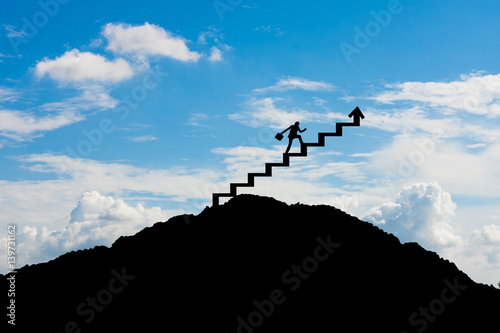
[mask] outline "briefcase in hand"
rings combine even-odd
[[[283,135],[281,133],[277,133],[275,137],[278,141],[281,141],[283,139]]]

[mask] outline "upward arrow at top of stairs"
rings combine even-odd
[[[272,177],[272,167],[289,167],[290,163],[290,157],[297,156],[307,156],[307,147],[325,147],[325,137],[332,136],[342,136],[342,127],[347,126],[360,126],[360,120],[365,118],[358,106],[347,116],[354,119],[352,123],[336,123],[336,132],[318,133],[318,142],[312,143],[305,143],[301,145],[300,153],[283,153],[283,163],[265,163],[265,173],[249,173],[247,183],[230,183],[230,193],[213,193],[213,206],[219,206],[219,197],[233,197],[237,195],[236,191],[238,187],[253,187],[254,185],[255,177]]]

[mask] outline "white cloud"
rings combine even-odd
[[[0,135],[17,141],[25,141],[35,136],[39,136],[41,132],[50,131],[73,123],[82,120],[83,117],[73,112],[62,112],[57,114],[45,116],[37,116],[36,114],[29,112],[14,110],[0,110]]]
[[[20,92],[14,89],[5,87],[0,87],[0,102],[14,102],[18,100],[20,98],[21,94]]]
[[[158,207],[146,208],[139,203],[133,208],[120,199],[115,199],[109,196],[103,196],[95,190],[83,194],[77,206],[72,210],[70,220],[60,229],[51,230],[44,226],[40,227],[32,225],[18,224],[19,231],[17,236],[18,260],[18,267],[28,263],[36,263],[49,260],[68,251],[100,245],[110,246],[119,236],[131,235],[156,222],[167,220],[167,214]],[[5,243],[7,237],[0,239],[0,244]],[[7,247],[3,246],[0,252],[4,252]],[[6,268],[1,265],[2,271]]]
[[[270,33],[274,33],[274,36],[279,36],[283,35],[283,30],[282,32],[281,28],[274,28],[270,26],[261,26],[254,28],[254,31],[258,31]]]
[[[214,44],[217,46],[212,46],[210,50],[210,55],[208,58],[209,61],[214,62],[220,61],[224,58],[222,56],[224,51],[228,51],[232,49],[232,47],[222,42],[225,39],[224,34],[221,33],[221,29],[218,29],[212,26],[209,26],[207,31],[201,32],[198,37],[197,43],[203,45],[210,44]]]
[[[415,106],[413,107],[389,110],[380,110],[369,107],[363,110],[365,117],[362,124],[363,126],[375,128],[394,133],[401,134],[419,133],[427,135],[437,133],[441,136],[446,137],[453,137],[462,133],[455,119],[447,118],[429,118],[427,111]]]
[[[35,108],[27,110],[20,110],[0,109],[0,135],[14,141],[28,141],[43,135],[45,132],[52,131],[85,119],[84,112],[89,110],[96,111],[113,108],[118,105],[118,101],[113,98],[109,95],[109,90],[98,84],[91,85],[87,85],[75,87],[82,92],[79,96],[68,98],[58,102],[51,102],[43,104]]]
[[[498,185],[500,182],[500,176],[498,173],[498,166],[500,162],[500,144],[492,144],[479,153],[466,151],[458,144],[452,144],[440,143],[437,147],[436,151],[418,170],[419,177],[429,179],[439,179],[440,183],[453,193],[478,197],[487,197],[491,198],[500,197],[500,189]]]
[[[90,48],[96,48],[100,46],[104,43],[104,41],[102,37],[97,37],[99,38],[92,39],[89,45]]]
[[[252,92],[256,94],[262,94],[272,92],[283,92],[291,90],[301,89],[307,91],[330,91],[336,88],[335,86],[329,83],[321,81],[313,81],[298,77],[292,77],[288,76],[280,79],[275,85],[264,88],[254,89]]]
[[[139,26],[133,26],[129,24],[116,24],[108,23],[104,28],[102,34],[108,41],[107,49],[117,53],[134,54],[142,56],[155,55],[160,55],[169,57],[186,62],[190,61],[197,62],[203,54],[196,52],[190,51],[186,44],[188,42],[184,38],[177,36],[157,25],[146,23]]]
[[[317,97],[313,97],[314,103],[314,105],[319,106],[324,106],[327,102],[328,101]]]
[[[380,225],[385,230],[394,234],[399,237],[401,241],[417,241],[428,248],[436,250],[445,247],[455,246],[461,244],[462,240],[453,229],[451,222],[455,214],[456,205],[452,200],[450,194],[442,189],[435,181],[431,183],[417,183],[404,188],[399,194],[394,202],[387,202],[373,208],[361,218]]]
[[[311,170],[308,170],[304,177],[305,179],[309,179],[314,180],[329,176],[333,176],[351,183],[367,182],[366,172],[365,171],[367,163],[365,162],[346,162],[340,161],[338,162],[332,162],[324,163],[319,166],[315,166],[315,168]]]
[[[191,114],[191,115],[188,122],[187,121],[187,125],[199,127],[205,127],[207,126],[201,123],[204,122],[210,119],[211,118],[209,115],[202,113],[193,113],[195,114]]]
[[[110,109],[116,107],[119,103],[119,101],[110,96],[110,90],[99,84],[86,84],[84,85],[78,85],[73,87],[82,92],[79,96],[68,98],[58,102],[50,102],[40,105],[37,109],[47,112],[61,112],[69,110],[80,113],[84,111],[93,110],[95,109],[100,110]]]
[[[488,145],[485,143],[476,143],[478,144],[474,144],[466,145],[467,148],[472,149],[485,147]]]
[[[488,143],[495,143],[500,142],[500,133],[497,128],[498,126],[488,118],[500,115],[500,75],[484,75],[480,72],[460,76],[460,80],[451,82],[408,82],[386,85],[386,90],[370,98],[382,104],[400,104],[392,109],[386,110],[370,107],[362,108],[366,117],[363,121],[363,126],[375,128],[401,135],[429,135],[441,138],[460,138],[471,139],[477,143],[468,145],[471,149],[483,146]]]
[[[158,140],[158,138],[152,135],[144,135],[146,136],[130,137],[127,139],[131,142],[148,142]]]
[[[500,162],[500,143],[490,144],[479,151],[468,149],[460,142],[454,140],[422,135],[413,136],[409,135],[395,138],[393,142],[379,150],[373,152],[368,158],[372,170],[378,175],[387,174],[391,175],[392,182],[398,180],[403,182],[436,180],[441,185],[455,195],[473,196],[479,198],[491,198],[500,197],[500,190],[498,186],[500,179],[498,172],[498,166]]]
[[[9,220],[10,223],[17,223],[19,229],[18,236],[18,267],[28,263],[38,263],[52,259],[68,251],[100,245],[109,246],[120,236],[133,234],[140,230],[157,222],[166,220],[173,215],[158,207],[145,208],[141,203],[133,206],[113,197],[103,195],[96,191],[83,192],[76,207],[72,206],[71,214],[59,220],[50,226],[37,220],[36,216],[42,216],[47,217],[37,205],[41,204],[45,209],[52,209],[61,210],[63,200],[57,199],[58,195],[67,199],[68,194],[79,191],[70,183],[66,183],[66,189],[61,192],[62,181],[50,183],[47,181],[39,182],[41,192],[35,193],[35,183],[25,184],[28,195],[20,193],[16,199],[22,201],[31,208],[25,210],[33,213],[32,219],[24,219],[23,210],[14,209],[17,219]],[[321,198],[316,188],[308,186],[299,181],[287,183],[285,187],[290,194],[287,198],[293,202],[297,195],[307,196],[319,203],[331,204],[341,209],[348,210],[355,210],[358,204],[356,197],[345,195],[331,195]],[[176,185],[174,179],[169,180],[170,186],[175,187],[179,185],[194,190],[185,179],[179,179]],[[5,255],[7,237],[0,237],[0,255]],[[91,169],[100,167],[98,162],[95,166],[89,165],[89,161],[81,161],[81,168]],[[54,208],[41,200],[35,199],[35,195],[54,201]],[[115,165],[108,165],[108,171],[110,175],[120,168]],[[51,166],[37,165],[32,168],[41,168],[46,167],[45,172],[51,171]],[[5,263],[0,263],[0,271],[6,271]],[[32,156],[33,160],[40,161],[44,158]],[[9,190],[4,187],[2,193],[8,195]],[[9,204],[0,198],[0,205]],[[47,155],[44,160],[49,161],[52,157]],[[95,176],[96,170],[87,170]],[[82,177],[82,171],[75,171]],[[10,219],[6,214],[3,218]],[[213,190],[222,190],[215,188],[209,188]],[[197,195],[195,190],[191,195]],[[178,176],[182,178],[182,171]],[[148,182],[145,177],[142,181]],[[48,188],[53,187],[51,192]],[[89,179],[95,177],[90,175]],[[157,181],[161,178],[155,177]]]
[[[109,193],[119,196],[132,192],[137,194],[139,201],[161,198],[162,202],[187,202],[192,208],[189,212],[197,212],[211,201],[211,193],[228,191],[230,181],[246,181],[247,172],[264,172],[264,162],[280,161],[284,147],[279,145],[269,149],[250,147],[219,148],[213,152],[223,157],[227,168],[222,171],[200,170],[188,170],[181,168],[150,170],[119,163],[107,163],[46,154],[26,156],[20,160],[25,168],[34,172],[59,173],[60,179],[36,181],[0,181],[0,200],[1,220],[17,223],[21,227],[27,226],[34,244],[41,244],[36,238],[45,239],[44,244],[52,244],[52,250],[79,243],[84,247],[100,235],[102,230],[107,230],[106,216],[111,216],[114,224],[120,224],[119,211],[127,211],[138,206],[127,204],[123,208],[114,201],[115,211]],[[288,203],[329,204],[353,214],[358,210],[367,211],[366,202],[375,200],[380,208],[382,219],[400,221],[403,216],[397,217],[394,206],[401,205],[400,211],[407,209],[409,217],[418,222],[416,211],[420,210],[429,215],[432,222],[415,231],[425,234],[424,230],[430,230],[424,247],[432,249],[428,244],[434,242],[434,247],[440,247],[440,254],[451,249],[456,252],[446,254],[447,258],[462,263],[463,267],[477,271],[477,260],[473,263],[464,259],[464,244],[460,245],[461,236],[457,236],[453,222],[453,203],[436,184],[426,184],[421,187],[413,186],[411,190],[401,191],[401,196],[407,200],[396,200],[389,203],[387,209],[380,203],[380,196],[386,194],[380,187],[370,189],[365,187],[352,191],[324,181],[324,177],[345,175],[346,179],[353,176],[347,173],[355,171],[364,176],[368,165],[361,163],[332,162],[324,163],[316,158],[332,158],[329,156],[315,156],[314,151],[308,159],[294,158],[290,168],[274,168],[272,178],[256,178],[256,188],[241,188],[238,193],[253,193],[275,197]],[[81,193],[97,191],[102,195],[87,195],[73,212],[71,220],[66,216],[74,209]],[[482,272],[477,278],[483,281],[491,279],[491,272]],[[477,254],[492,253],[493,249],[483,250],[483,245],[477,245]],[[65,241],[57,242],[48,236],[53,233]],[[126,229],[116,229],[108,227],[111,234]],[[37,262],[35,246],[31,259]],[[484,263],[491,266],[495,264],[484,259]],[[43,254],[56,253],[45,249]],[[129,215],[136,216],[133,209]],[[193,200],[199,201],[192,205]]]
[[[46,180],[36,181],[0,181],[0,203],[1,219],[22,223],[26,221],[36,221],[40,223],[50,223],[61,218],[56,212],[67,211],[69,205],[73,202],[84,192],[95,190],[104,194],[113,193],[119,195],[125,195],[130,192],[137,193],[149,193],[161,198],[165,202],[185,203],[191,200],[186,206],[194,210],[202,208],[211,201],[211,192],[219,190],[217,183],[225,184],[220,178],[220,174],[208,169],[196,169],[190,170],[180,167],[175,167],[164,169],[148,169],[136,167],[123,163],[109,163],[52,154],[34,154],[15,158],[21,163],[21,167],[32,172],[46,174]]]
[[[12,25],[4,24],[4,29],[8,32],[6,36],[9,38],[24,38],[27,34],[27,33],[23,31]]]
[[[494,75],[483,75],[482,72],[465,75],[461,75],[460,80],[449,82],[408,82],[391,84],[385,85],[391,90],[383,92],[371,98],[380,103],[391,103],[402,101],[421,102],[437,108],[444,112],[452,112],[463,111],[474,114],[485,115],[493,117],[500,116],[500,74]]]
[[[500,247],[500,226],[492,224],[490,225],[486,225],[481,228],[481,230],[474,230],[470,238],[470,242],[474,244],[495,244]]]
[[[0,52],[0,57],[0,63],[3,62],[3,59],[1,59],[2,58],[13,58],[13,56],[7,55],[6,55]],[[0,94],[0,99],[1,97],[1,92]],[[1,87],[0,90],[2,89]]]
[[[111,61],[100,55],[89,52],[81,52],[77,49],[73,49],[52,60],[46,58],[38,62],[35,69],[36,73],[40,77],[48,76],[51,78],[60,82],[70,83],[75,82],[94,82],[107,83],[118,82],[129,78],[133,76],[133,71],[130,65],[123,59],[118,59]]]
[[[115,107],[119,104],[119,101],[114,98],[110,96],[110,90],[103,87],[103,86],[96,84],[92,85],[87,85],[80,87],[76,87],[83,92],[80,96],[69,99],[66,101],[75,105],[82,110],[87,110],[92,108],[107,109],[111,109]]]
[[[235,172],[237,177],[246,177],[247,172],[264,172],[264,163],[269,162],[279,162],[282,156],[278,150],[280,148],[270,149],[247,146],[236,146],[238,147],[226,148],[218,148],[212,149],[212,152],[225,157],[223,161],[227,166],[227,170],[230,172]]]
[[[213,42],[221,44],[222,42],[225,38],[224,34],[221,33],[222,29],[218,29],[213,26],[209,26],[207,31],[203,31],[199,34],[197,42],[200,44],[208,44],[209,42]]]
[[[217,47],[213,46],[211,49],[211,52],[209,57],[209,61],[213,62],[217,62],[222,60],[222,53]]]
[[[342,195],[333,198],[326,201],[325,204],[329,205],[334,206],[334,207],[346,212],[351,212],[355,211],[358,207],[359,204],[356,196],[348,195]]]
[[[181,167],[175,167],[164,169],[146,169],[123,163],[109,163],[50,154],[35,154],[16,158],[23,169],[36,174],[43,173],[42,180],[22,180],[0,181],[0,223],[7,222],[17,223],[21,226],[28,225],[40,227],[44,226],[49,230],[57,230],[66,223],[66,216],[74,207],[75,203],[83,192],[96,191],[106,196],[112,193],[116,196],[127,197],[129,193],[134,193],[141,202],[145,196],[149,200],[161,200],[162,205],[173,205],[177,208],[185,207],[184,211],[195,213],[210,204],[212,192],[223,192],[229,190],[229,182],[246,180],[247,173],[252,171],[263,172],[265,162],[280,161],[284,147],[278,145],[272,149],[248,147],[220,148],[213,151],[218,155],[223,157],[226,167],[221,170],[199,169],[188,169]],[[318,167],[308,159],[298,159],[293,161],[291,168],[275,170],[273,179],[259,179],[255,191],[260,194],[271,195],[291,203],[297,202],[324,203],[335,200],[335,204],[354,209],[356,200],[348,192],[333,188],[317,179],[327,172],[319,172],[315,179],[304,180],[301,174],[303,170]],[[343,170],[347,170],[349,166],[344,166]],[[343,172],[337,167],[338,172]]]
[[[500,142],[500,131],[497,130],[497,125],[492,122],[481,117],[473,120],[439,114],[418,106],[410,106],[406,108],[396,108],[388,110],[382,110],[371,107],[367,107],[362,110],[366,118],[362,122],[362,126],[374,128],[400,135],[417,135],[432,136],[440,139],[453,138],[465,138],[484,143],[489,143]]]
[[[251,127],[265,127],[280,128],[284,129],[297,121],[301,122],[306,120],[309,124],[313,122],[320,123],[333,123],[338,119],[347,120],[346,115],[331,112],[325,113],[321,113],[311,112],[295,108],[291,111],[286,110],[277,106],[275,103],[281,99],[267,97],[260,99],[253,99],[247,103],[247,107],[251,109],[249,111],[231,114],[229,115],[229,119],[237,121]]]

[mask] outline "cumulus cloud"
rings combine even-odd
[[[471,235],[470,240],[471,244],[477,244],[500,245],[500,226],[492,224],[483,226],[480,230],[474,230]]]
[[[496,285],[498,281],[498,276],[500,276],[500,226],[497,224],[487,224],[478,229],[474,229],[465,239],[464,243],[460,246],[452,247],[443,249],[439,254],[456,263],[459,268],[463,270],[475,280],[479,282],[492,284]],[[472,217],[472,223],[482,223],[480,210],[479,213]],[[477,208],[473,209],[477,212]]]
[[[348,195],[340,195],[342,196],[335,197],[327,201],[326,204],[331,205],[343,211],[349,212],[353,212],[357,209],[359,204],[356,196]]]
[[[57,81],[66,83],[75,82],[98,82],[107,83],[118,82],[129,78],[133,76],[133,71],[128,62],[121,58],[111,61],[100,55],[89,52],[80,52],[77,48],[64,53],[63,55],[52,60],[45,58],[37,63],[35,70],[38,77],[48,76]]]
[[[41,227],[25,225],[18,233],[18,267],[28,263],[35,263],[52,259],[57,256],[69,251],[84,248],[88,248],[98,245],[110,246],[116,239],[123,235],[131,235],[150,225],[167,219],[167,214],[158,207],[146,208],[139,204],[134,207],[129,206],[121,199],[115,199],[109,196],[104,196],[95,190],[83,194],[77,205],[71,213],[70,219],[62,229],[50,230],[46,227]],[[0,244],[5,243],[7,237],[0,239]],[[2,245],[1,253],[6,247]]]
[[[108,23],[103,29],[102,35],[108,40],[107,50],[117,53],[134,54],[143,56],[158,55],[170,57],[174,59],[186,62],[192,61],[197,62],[203,54],[188,50],[187,42],[184,38],[177,36],[157,25],[146,23],[139,26],[134,26],[122,23],[118,24]]]
[[[362,218],[379,225],[385,230],[394,234],[399,237],[401,241],[417,241],[436,250],[436,248],[455,246],[463,242],[461,237],[456,234],[452,226],[452,219],[455,214],[456,205],[452,200],[450,194],[442,189],[436,181],[429,183],[417,183],[404,188],[396,198],[394,202],[385,202],[378,206],[373,208],[364,215]]]
[[[494,75],[485,75],[482,72],[461,75],[459,80],[448,82],[410,82],[387,84],[385,87],[389,89],[371,98],[380,103],[393,103],[399,101],[406,101],[421,102],[438,108],[442,111],[463,111],[474,114],[493,116],[500,116],[500,74]]]
[[[277,83],[271,86],[263,88],[254,89],[252,92],[256,94],[262,94],[272,92],[283,92],[291,90],[301,89],[307,91],[330,91],[336,88],[333,84],[321,81],[312,81],[304,78],[296,77],[291,77],[289,76],[279,79]]]

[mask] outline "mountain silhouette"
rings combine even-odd
[[[330,206],[288,205],[272,198],[240,194],[221,206],[208,207],[198,215],[181,215],[144,229],[133,236],[121,237],[111,247],[97,246],[92,249],[70,252],[46,263],[24,266],[16,273],[16,329],[20,332],[190,332],[252,333],[269,332],[454,332],[499,332],[500,291],[493,287],[476,283],[452,263],[414,243],[401,244],[395,236]],[[5,291],[9,288],[6,276],[2,276]]]

